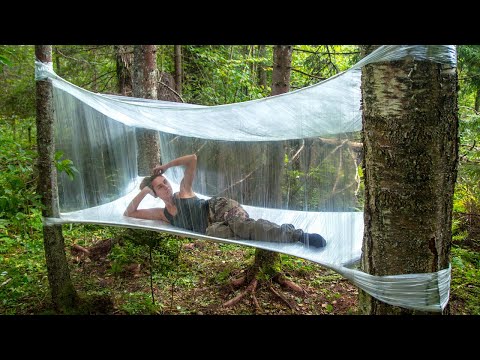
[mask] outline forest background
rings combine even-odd
[[[123,314],[245,314],[258,313],[247,300],[232,308],[224,308],[220,305],[233,294],[228,280],[242,270],[253,257],[253,250],[239,246],[204,242],[165,235],[161,244],[144,244],[129,238],[123,229],[89,225],[64,225],[63,230],[74,283],[78,290],[97,298],[95,308],[89,308],[88,313]],[[41,205],[36,189],[37,173],[36,169],[34,47],[0,45],[0,52],[0,191],[0,314],[48,314],[51,308],[43,247]],[[480,308],[480,132],[480,45],[459,45],[458,50],[460,145],[458,174],[454,200],[453,242],[451,251],[452,279],[450,299],[451,314],[480,314]],[[245,45],[183,45],[182,50],[183,71],[181,92],[177,91],[177,101],[206,105],[225,104],[267,97],[271,92],[273,46]],[[357,289],[335,273],[303,259],[282,255],[283,268],[304,290],[303,295],[287,292],[282,298],[274,295],[276,290],[260,292],[261,314],[357,314]],[[63,45],[53,47],[54,70],[66,80],[91,91],[105,93],[120,93],[119,54],[125,47],[109,45]],[[360,53],[357,45],[294,45],[293,49],[290,88],[294,90],[316,83],[347,69],[359,59]],[[157,63],[161,86],[167,89],[175,71],[175,46],[160,44],[157,48]],[[57,157],[57,170],[72,173],[73,164],[59,153]],[[98,248],[96,256],[88,256],[78,248]]]

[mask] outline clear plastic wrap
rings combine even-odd
[[[372,276],[350,267],[360,259],[363,234],[363,213],[359,203],[358,155],[355,151],[355,142],[361,130],[360,85],[361,67],[369,63],[398,60],[408,56],[421,60],[429,60],[453,67],[457,64],[454,45],[381,46],[348,70],[320,83],[284,94],[246,102],[215,106],[206,106],[92,93],[68,82],[55,74],[51,65],[36,62],[36,80],[51,78],[54,90],[56,145],[74,164],[79,172],[72,182],[64,173],[59,175],[60,218],[45,218],[45,224],[79,223],[93,223],[147,229],[220,242],[241,244],[301,257],[333,269],[373,296],[389,304],[425,311],[441,311],[449,300],[450,268],[435,273],[382,276]],[[161,151],[163,162],[188,153],[197,153],[199,163],[195,193],[204,198],[216,195],[232,197],[241,202],[253,218],[261,218],[278,223],[289,223],[308,232],[320,232],[328,241],[327,247],[320,250],[298,245],[246,240],[229,240],[193,233],[159,221],[135,219],[123,216],[124,209],[138,191],[136,128],[158,130],[161,138]],[[272,175],[269,171],[270,145],[275,142],[286,144],[303,154],[297,163],[288,165],[288,195],[281,210],[267,207],[265,192],[269,192]],[[147,196],[139,208],[164,206],[161,200]],[[179,183],[182,175],[179,169],[172,168],[166,175],[175,184]]]

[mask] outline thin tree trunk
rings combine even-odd
[[[116,45],[114,46],[116,61],[116,69],[118,84],[118,90],[121,95],[126,96],[132,96],[132,78],[131,71],[133,60],[133,50],[132,46],[128,45]]]
[[[258,83],[260,87],[266,88],[267,86],[267,78],[265,69],[265,65],[264,61],[263,61],[259,63],[258,68]],[[264,45],[259,45],[259,57],[261,58],[265,58],[266,56],[266,46]]]
[[[273,62],[272,83],[272,90],[271,95],[276,95],[288,92],[290,89],[290,81],[291,69],[292,53],[293,47],[290,45],[287,46],[283,45],[275,45],[274,48]]]
[[[43,206],[42,217],[59,217],[57,178],[57,171],[54,163],[55,145],[54,138],[52,86],[50,81],[38,80],[36,84],[36,114],[38,161],[38,175],[37,191],[41,196]],[[53,305],[56,311],[63,312],[74,307],[77,300],[77,295],[72,283],[65,251],[65,246],[61,225],[48,226],[44,225],[43,230],[44,243],[47,271]],[[52,62],[52,47],[48,45],[35,45],[35,57],[40,61],[46,63]]]
[[[133,97],[152,99],[157,99],[157,79],[156,56],[156,45],[134,45],[134,52],[133,81]],[[140,176],[146,176],[151,174],[151,169],[160,163],[160,145],[158,132],[153,130],[141,129],[137,129],[136,133],[138,152],[137,158],[138,164],[138,171]]]
[[[476,111],[479,112],[480,110],[480,88],[478,89],[477,90],[475,100],[475,104],[474,106]]]
[[[289,45],[275,45],[273,53],[272,91],[271,96],[287,93],[290,89],[290,79],[292,55],[293,46]],[[283,142],[275,142],[271,144],[273,145],[268,147],[269,171],[269,177],[270,191],[267,197],[269,202],[269,206],[274,207],[281,207],[282,203],[282,197],[281,188],[283,176],[283,170],[284,148]]]
[[[425,61],[416,61],[410,58],[405,60],[367,65],[362,71],[364,174],[365,178],[365,206],[364,217],[365,223],[362,253],[362,268],[367,273],[380,276],[398,274],[435,272],[448,267],[450,251],[453,195],[458,157],[457,69],[443,69],[441,64]],[[361,291],[360,296],[360,307],[365,314],[386,314],[419,313],[385,304]],[[365,46],[363,50],[367,54],[374,50],[375,46]]]
[[[182,69],[182,46],[180,45],[176,45],[174,46],[175,54],[174,58],[175,68],[175,89],[177,93],[181,96],[182,94],[182,80],[183,76]]]
[[[282,197],[281,188],[283,176],[283,168],[284,148],[282,142],[272,142],[267,148],[268,167],[267,171],[269,175],[268,182],[270,186],[266,193],[267,206],[277,208],[282,207]],[[292,53],[293,47],[289,45],[285,46],[281,45],[274,46],[272,81],[272,96],[288,92],[290,88],[290,77]],[[278,253],[260,249],[256,249],[255,258],[256,263],[261,262],[263,269],[268,269],[267,272],[271,273],[275,273],[274,269],[279,268],[280,257]]]

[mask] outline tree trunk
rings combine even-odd
[[[264,88],[268,87],[267,86],[267,78],[265,68],[265,64],[263,60],[260,64],[259,62],[258,71],[258,85]],[[266,56],[266,46],[264,45],[259,45],[259,57],[261,58],[265,58]]]
[[[290,45],[286,46],[282,45],[275,45],[274,48],[273,61],[272,84],[272,90],[271,95],[276,95],[288,92],[290,89],[290,81],[291,67],[292,55],[293,47]]]
[[[175,89],[177,93],[181,96],[182,94],[182,79],[183,75],[182,70],[182,49],[181,45],[175,45],[174,48],[175,56],[174,54],[175,72]]]
[[[448,267],[450,253],[453,197],[458,157],[457,69],[443,69],[441,64],[408,58],[400,61],[370,64],[362,69],[364,175],[365,183],[364,235],[362,253],[362,270],[370,274],[380,276],[398,274],[436,272]],[[419,313],[384,304],[360,290],[360,307],[364,314],[409,314]],[[364,46],[363,51],[367,54],[374,50],[375,46]]]
[[[475,100],[475,104],[474,106],[476,111],[479,112],[480,110],[480,88],[478,89],[477,90]]]
[[[41,195],[43,207],[42,212],[42,217],[59,217],[57,174],[54,159],[55,150],[52,87],[50,81],[40,80],[36,82],[36,116],[38,159],[38,175],[37,192]],[[63,312],[74,307],[77,300],[77,295],[72,283],[65,251],[65,246],[61,225],[48,226],[44,225],[43,230],[44,244],[47,270],[53,306],[58,312]],[[52,47],[48,45],[35,45],[35,57],[40,61],[46,63],[52,62]]]
[[[114,46],[116,61],[116,69],[118,84],[118,90],[121,95],[126,96],[132,96],[132,78],[131,71],[133,59],[133,50],[132,46],[126,45],[116,45]]]
[[[133,75],[133,96],[138,98],[157,99],[157,79],[156,56],[156,45],[134,45],[134,52]],[[159,136],[157,131],[144,129],[137,129],[136,133],[138,152],[137,160],[138,162],[138,171],[140,176],[146,176],[151,174],[151,169],[160,163],[160,149]]]
[[[268,184],[270,184],[270,189],[267,189],[266,199],[268,207],[278,208],[282,206],[281,180],[283,179],[283,171],[284,149],[282,142],[274,142],[267,147],[267,159],[269,159],[267,172],[269,173]],[[274,47],[273,62],[274,63],[272,75],[272,96],[288,92],[290,87],[290,77],[292,53],[292,46],[278,45]],[[260,249],[256,249],[255,262],[261,261],[263,269],[268,269],[272,272],[280,267],[280,257],[279,253],[267,251]]]
[[[175,79],[173,75],[169,73],[165,72],[159,72],[159,78],[157,92],[157,98],[160,100],[176,102],[182,102],[181,97],[175,89],[176,88]]]
[[[292,55],[293,46],[289,45],[275,45],[273,53],[272,91],[271,96],[287,93],[290,89],[290,78]],[[270,193],[266,195],[269,202],[269,206],[274,207],[281,207],[282,203],[282,196],[281,189],[283,174],[284,147],[283,142],[275,142],[267,148],[271,151],[268,155],[268,159],[270,159],[269,168],[269,175]]]

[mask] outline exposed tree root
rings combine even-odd
[[[269,289],[284,302],[294,311],[298,310],[296,306],[292,305],[281,293],[278,293],[270,284]]]
[[[71,247],[71,251],[72,255],[79,256],[81,255],[86,256],[92,260],[98,260],[102,258],[106,257],[111,250],[114,244],[118,242],[118,239],[104,239],[91,246],[88,248],[83,247],[77,244],[73,244]]]
[[[245,275],[241,277],[236,279],[232,280],[230,284],[235,288],[237,288],[245,284],[247,279],[247,276]]]
[[[90,256],[90,251],[87,249],[79,245],[75,244],[74,243],[71,247],[71,250],[72,254],[79,255],[77,254],[82,253],[88,256]]]
[[[251,293],[253,301],[254,301],[256,308],[260,309],[260,307],[257,300],[255,296],[255,292],[258,282],[256,278],[254,277],[253,279],[244,291],[243,291],[238,295],[232,299],[228,301],[223,304],[224,307],[234,306],[235,305],[249,293]]]
[[[246,284],[249,278],[251,279],[246,289],[233,298],[229,300],[222,305],[224,307],[231,307],[236,305],[250,293],[253,302],[257,311],[262,309],[261,308],[255,295],[258,284],[257,276],[258,270],[250,269],[246,272],[248,274],[232,280],[229,284],[234,288],[238,288]],[[271,279],[283,287],[306,295],[306,291],[302,287],[287,279],[282,273],[278,273]],[[287,304],[289,308],[295,311],[298,310],[296,306],[291,304],[286,298],[286,297],[274,289],[271,284],[268,286],[271,291],[285,303]]]
[[[307,295],[307,292],[301,287],[292,281],[287,279],[283,274],[279,273],[277,273],[273,278],[272,280],[276,282],[282,286],[287,288],[296,292],[302,293],[303,295]]]

